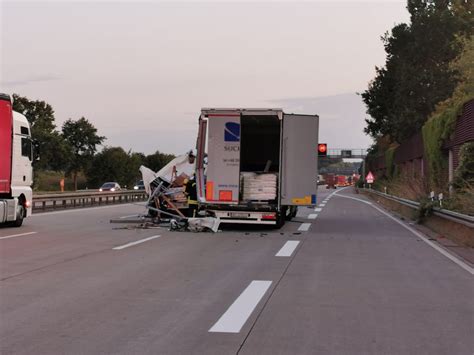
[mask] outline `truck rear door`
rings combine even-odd
[[[281,179],[280,183],[281,195],[281,205],[294,206],[311,206],[317,204],[318,150],[318,137],[319,117],[314,115],[284,114],[283,118],[281,166]]]
[[[208,114],[208,159],[206,189],[206,202],[222,204],[239,204],[240,172],[240,113],[236,112],[230,112],[228,113],[222,113]]]
[[[0,94],[0,194],[10,193],[11,173],[12,137],[13,125],[11,101],[9,96],[4,94]]]

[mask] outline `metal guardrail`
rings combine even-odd
[[[474,216],[472,216],[444,209],[437,207],[433,207],[433,214],[440,217],[456,222],[460,223],[474,229]],[[387,194],[376,190],[364,188],[364,192],[365,191],[379,195],[385,198],[399,203],[415,209],[419,209],[421,203],[414,201]]]
[[[34,212],[42,212],[61,209],[71,209],[76,208],[98,206],[112,204],[128,203],[147,200],[146,192],[144,191],[129,190],[131,191],[103,192],[85,192],[63,193],[38,195],[33,196],[32,207]]]

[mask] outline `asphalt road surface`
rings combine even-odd
[[[298,216],[281,229],[231,228],[215,234],[171,232],[165,229],[129,230],[110,224],[108,220],[143,212],[142,206],[119,205],[35,215],[27,220],[22,228],[0,228],[0,354],[389,354],[474,354],[474,279],[472,267],[433,246],[409,227],[348,188],[343,190],[320,190],[318,208],[300,208]]]

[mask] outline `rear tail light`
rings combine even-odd
[[[274,213],[270,214],[266,214],[262,216],[262,220],[276,220],[276,214]]]
[[[25,200],[25,207],[28,208],[31,206],[31,202],[27,200],[26,202]]]

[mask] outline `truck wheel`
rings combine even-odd
[[[16,220],[11,224],[16,227],[20,227],[22,225],[26,212],[26,211],[23,205],[19,205],[18,207],[17,216]]]
[[[276,228],[280,228],[285,224],[287,208],[285,207],[283,207],[281,211],[278,213],[277,214]]]

